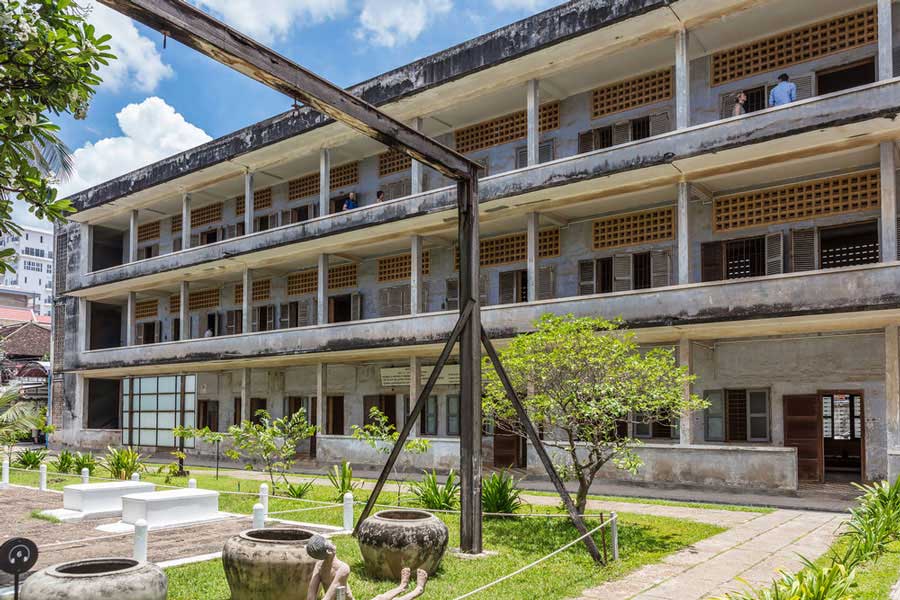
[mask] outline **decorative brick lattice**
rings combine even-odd
[[[714,54],[710,62],[711,85],[716,86],[762,73],[813,60],[821,57],[864,45],[877,42],[877,11],[874,7],[773,36]]]
[[[156,221],[151,223],[146,223],[138,226],[137,239],[138,242],[143,242],[158,239],[160,236],[160,221]]]
[[[526,111],[520,111],[457,130],[455,133],[456,151],[466,153],[523,139],[527,137],[527,118]],[[558,101],[541,106],[539,121],[541,132],[554,130],[558,128],[560,122]]]
[[[192,228],[221,221],[222,217],[223,203],[217,203],[191,210],[191,224]]]
[[[332,168],[330,172],[330,184],[332,189],[336,189],[349,186],[356,185],[359,179],[359,162],[352,162]]]
[[[878,169],[843,176],[814,180],[806,182],[716,198],[714,204],[714,227],[716,231],[726,231],[776,223],[795,221],[879,208],[880,202],[880,177]]]
[[[612,216],[594,221],[593,226],[593,245],[594,249],[612,248],[638,245],[675,239],[675,211],[673,207],[663,208]]]
[[[154,299],[152,300],[148,300],[136,302],[135,307],[135,319],[156,318],[158,315],[158,300]]]
[[[180,308],[181,304],[180,299],[180,294],[176,294],[169,297],[169,311],[170,315],[176,315],[180,314]]]
[[[357,263],[347,263],[349,264],[340,265],[330,268],[328,274],[328,289],[330,290],[353,287],[357,286]]]
[[[255,280],[252,282],[251,293],[251,301],[256,302],[269,300],[271,296],[271,279],[264,279],[262,280]]]
[[[631,79],[619,82],[594,90],[592,96],[592,115],[594,119],[604,116],[663,101],[670,100],[673,96],[673,69],[669,68]]]
[[[411,278],[411,253],[387,257],[378,259],[377,278],[378,282],[384,282],[406,280]],[[422,275],[430,275],[430,251],[423,251],[422,256]]]
[[[527,232],[522,232],[492,238],[482,239],[480,243],[480,263],[481,267],[494,266],[527,261]],[[560,256],[560,234],[558,228],[539,230],[538,237],[538,258],[546,258]],[[456,246],[454,254],[454,269],[459,271],[459,250]]]
[[[200,290],[189,293],[188,309],[192,311],[211,308],[217,308],[219,305],[219,289],[208,289],[206,290]]]
[[[182,231],[182,215],[177,215],[172,217],[171,229],[173,233]]]
[[[254,211],[258,211],[270,208],[272,205],[272,188],[265,188],[267,189],[256,190],[253,195],[254,205]],[[236,198],[236,215],[240,216],[245,213],[245,196],[241,195]]]
[[[408,170],[411,168],[412,161],[410,157],[404,153],[392,149],[387,152],[380,154],[378,158],[379,168],[379,177],[384,177],[391,174]]]
[[[294,296],[316,293],[318,289],[318,273],[317,269],[312,269],[289,275],[287,279],[287,295]]]
[[[288,201],[291,201],[318,195],[320,191],[320,176],[317,171],[316,173],[312,173],[291,181],[288,184]],[[333,167],[330,172],[330,184],[332,189],[358,184],[359,172],[359,161]]]

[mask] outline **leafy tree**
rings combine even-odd
[[[215,478],[219,479],[220,448],[220,444],[227,437],[226,433],[212,431],[208,426],[201,429],[194,428],[176,427],[173,431],[174,437],[185,438],[198,438],[206,443],[215,445],[216,461],[215,474]]]
[[[57,199],[56,184],[71,172],[72,164],[68,150],[57,134],[60,128],[49,120],[51,115],[70,114],[79,119],[86,117],[88,104],[101,80],[98,70],[115,56],[109,53],[109,35],[98,35],[93,26],[86,22],[86,10],[73,0],[0,0],[0,234],[19,234],[21,229],[12,221],[12,204],[14,196],[22,199],[37,218],[59,221],[72,209],[69,201]],[[12,270],[11,249],[0,251],[0,273]]]
[[[305,410],[301,409],[290,416],[273,420],[267,410],[256,411],[257,421],[244,421],[239,425],[229,427],[229,434],[232,438],[234,447],[224,453],[231,459],[248,461],[248,467],[260,462],[268,475],[272,485],[271,490],[276,490],[276,476],[284,477],[284,473],[288,471],[296,461],[297,452],[296,447],[300,442],[313,436],[317,430],[316,426],[308,424]]]
[[[623,329],[621,322],[597,318],[545,315],[536,322],[536,332],[517,336],[500,354],[501,361],[532,422],[543,427],[545,445],[557,449],[555,460],[561,455],[565,458],[556,467],[562,478],[578,482],[576,506],[580,514],[584,513],[589,488],[602,467],[611,461],[619,469],[636,472],[642,463],[635,449],[641,442],[623,432],[627,424],[676,423],[683,413],[705,407],[705,402],[695,395],[685,396],[684,389],[694,378],[685,367],[678,367],[672,349],[655,348],[643,353],[631,333]],[[493,367],[485,360],[484,371],[485,397],[483,403],[485,417],[493,419],[498,429],[525,437],[525,432]]]
[[[5,449],[8,459],[12,462],[12,455],[15,445],[26,438],[34,428],[45,433],[50,433],[55,429],[46,423],[46,412],[41,410],[32,402],[18,402],[20,390],[16,387],[12,387],[0,394],[0,444]]]

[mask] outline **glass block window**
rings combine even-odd
[[[592,118],[596,119],[604,116],[663,101],[671,100],[673,96],[673,68],[668,68],[631,79],[614,83],[594,90],[592,96]]]
[[[156,318],[158,314],[158,300],[154,299],[155,300],[149,300],[136,302],[135,307],[135,319]]]
[[[411,169],[411,158],[406,154],[391,148],[388,152],[380,154],[378,158],[379,168],[379,177],[384,177],[391,174],[400,172]]]
[[[171,448],[178,447],[181,442],[173,435],[173,429],[180,426],[191,428],[196,426],[196,375],[178,375],[176,376],[143,377],[125,378],[122,383],[122,444],[132,446],[162,447]],[[190,438],[184,438],[184,448],[194,448],[194,440]]]
[[[613,248],[638,245],[656,242],[673,240],[675,236],[675,207],[668,207],[652,210],[611,216],[596,220],[593,224],[593,249]]]
[[[146,223],[138,226],[137,238],[139,242],[154,240],[160,238],[160,221],[156,221],[151,223]]]
[[[295,296],[316,293],[318,288],[318,274],[317,269],[313,269],[289,275],[287,279],[287,292],[289,296]]]
[[[455,135],[456,151],[463,153],[467,153],[498,145],[520,140],[527,138],[527,116],[526,111],[519,111],[500,117],[456,130]],[[560,125],[559,109],[559,102],[553,102],[541,106],[539,116],[539,127],[541,132],[556,130]]]

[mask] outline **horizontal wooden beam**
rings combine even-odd
[[[140,22],[308,106],[390,147],[402,152],[453,179],[466,178],[478,169],[478,165],[464,156],[385,114],[373,106],[224,24],[202,11],[181,0],[98,0],[103,4]]]

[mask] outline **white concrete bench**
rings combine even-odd
[[[48,515],[53,516],[63,521],[80,521],[86,519],[98,519],[121,515],[123,508],[122,497],[131,494],[153,492],[156,486],[152,483],[128,480],[124,481],[68,485],[63,488],[63,509],[56,509],[43,512]]]
[[[151,529],[175,525],[220,519],[224,516],[218,511],[218,491],[188,488],[147,493],[130,494],[122,497],[122,523],[132,527],[139,519],[144,519]]]

